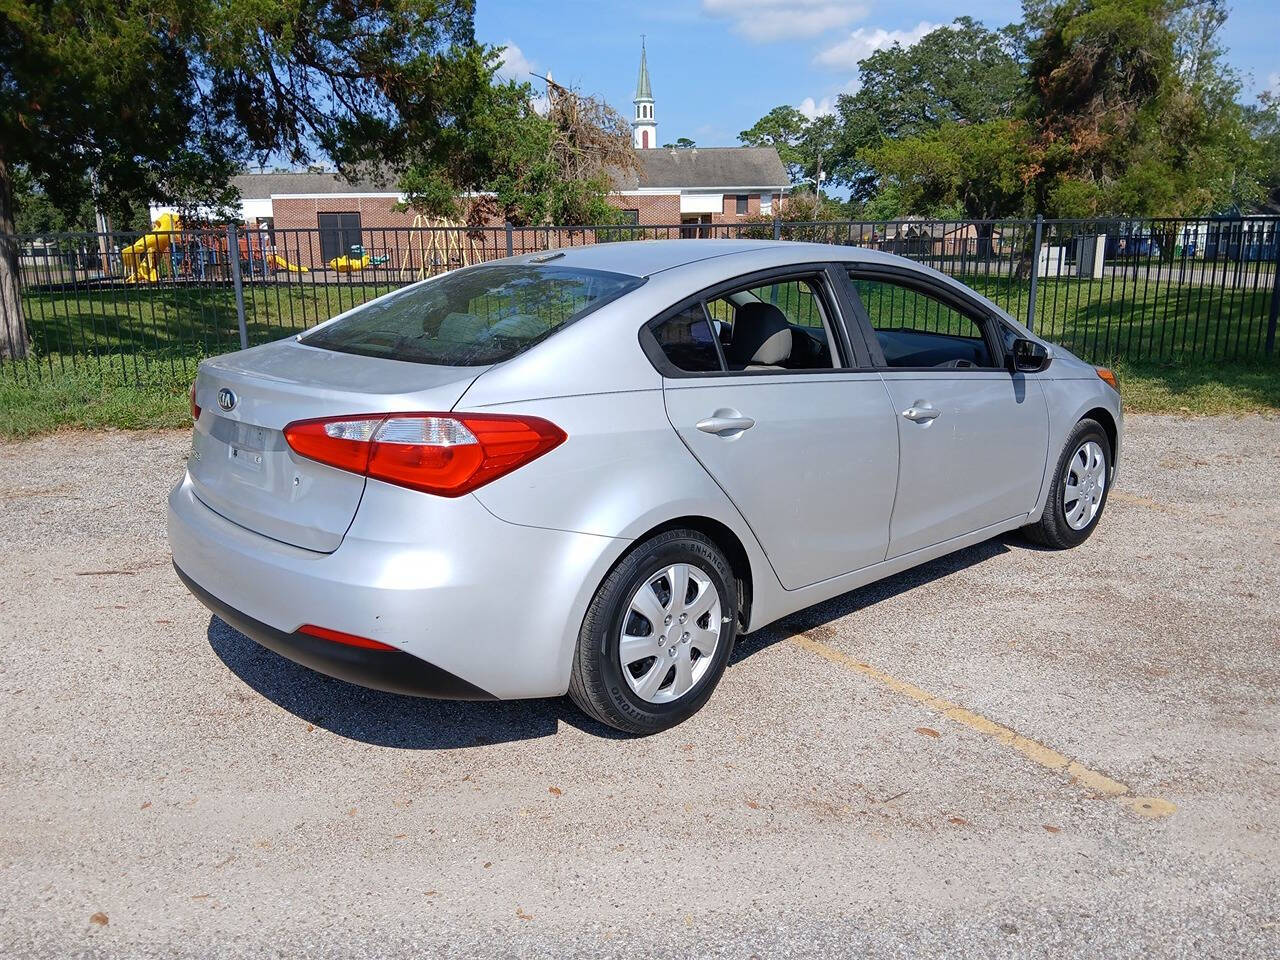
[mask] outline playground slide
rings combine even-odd
[[[291,263],[287,259],[277,254],[271,253],[267,255],[268,265],[278,270],[285,270],[297,273],[304,273],[309,272],[309,268]]]
[[[146,234],[134,243],[121,249],[121,257],[125,272],[126,283],[155,282],[159,279],[159,257],[169,249],[172,233],[181,229],[180,220],[172,214],[165,213],[154,223],[155,231]]]
[[[360,271],[370,267],[375,267],[383,265],[389,260],[389,256],[372,256],[366,253],[357,257],[346,255],[335,258],[327,262],[326,267],[339,273]]]

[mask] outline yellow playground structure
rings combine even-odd
[[[155,223],[155,230],[144,235],[132,244],[121,249],[121,258],[125,272],[125,281],[129,283],[156,282],[159,278],[159,269],[160,259],[168,252],[173,234],[181,229],[181,223],[175,215],[165,212]]]
[[[340,256],[332,259],[326,263],[326,267],[339,273],[345,273],[358,272],[370,267],[379,267],[383,265],[389,260],[388,256],[374,256],[364,251],[362,246],[357,245],[352,247],[349,254]]]
[[[206,225],[185,227],[176,215],[165,212],[154,223],[153,229],[131,244],[120,249],[120,259],[126,284],[154,283],[164,280],[201,280],[211,276],[227,279],[227,267],[233,255],[230,249],[230,237],[225,227]],[[278,271],[301,274],[310,272],[309,267],[291,262],[269,245],[266,231],[249,229],[238,231],[237,249],[242,275],[249,279],[263,279]],[[350,269],[363,269],[358,263]],[[366,261],[378,259],[365,256]]]

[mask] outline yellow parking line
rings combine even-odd
[[[1140,815],[1153,818],[1167,816],[1176,810],[1174,803],[1158,798],[1137,796],[1126,784],[1085,766],[1054,749],[1022,735],[973,711],[938,696],[856,659],[806,633],[801,633],[790,637],[792,643],[831,662],[860,674],[905,697],[939,712],[949,719],[1012,748],[1033,762],[1052,771],[1065,774],[1072,782],[1101,795],[1115,797],[1124,805]]]

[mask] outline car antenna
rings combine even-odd
[[[564,257],[566,253],[559,251],[534,256],[530,258],[530,262],[539,264],[546,263]]]

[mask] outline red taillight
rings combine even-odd
[[[306,624],[298,628],[298,632],[321,639],[352,646],[368,649],[391,651],[396,651],[398,648],[378,641],[310,624]]]
[[[193,422],[199,419],[201,409],[196,402],[196,383],[194,380],[190,389],[190,405]]]
[[[296,453],[321,463],[427,493],[450,497],[463,495],[534,460],[565,441],[566,433],[542,418],[512,415],[412,413],[406,414],[353,416],[294,422],[284,428],[285,439]]]

